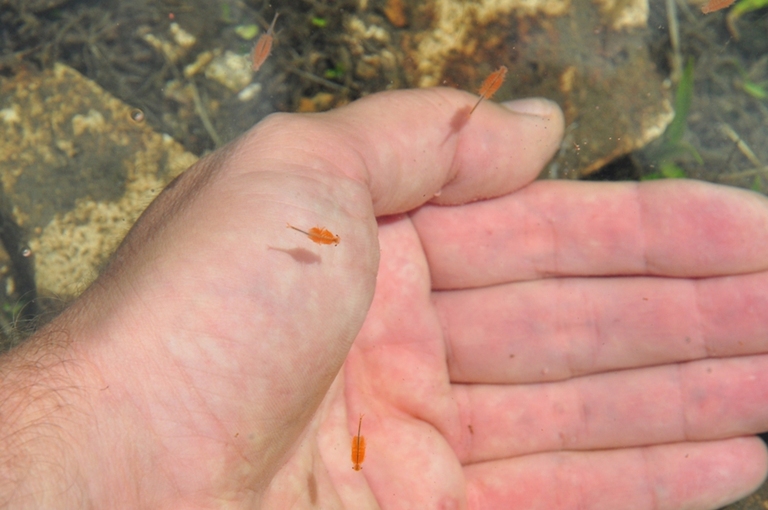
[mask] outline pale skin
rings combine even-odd
[[[436,89],[375,94],[329,114],[270,116],[235,143],[198,163],[164,192],[139,221],[100,280],[26,346],[4,357],[0,369],[0,499],[8,508],[372,508],[713,509],[754,489],[766,474],[766,449],[752,434],[768,429],[768,204],[752,193],[686,181],[617,184],[532,181],[558,147],[563,129],[561,112],[548,102],[524,101],[507,108],[485,100],[466,123],[455,122],[478,98],[458,90]],[[286,228],[285,224],[323,226],[341,237],[338,246],[318,245]],[[363,471],[352,470],[349,445],[365,413],[366,458]]]

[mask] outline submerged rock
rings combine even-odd
[[[418,86],[450,85],[475,92],[485,77],[502,64],[509,68],[508,78],[495,97],[498,101],[539,95],[557,101],[565,112],[567,129],[561,150],[548,170],[551,177],[579,177],[593,172],[608,162],[643,146],[661,135],[673,116],[669,90],[651,61],[646,41],[648,10],[648,0],[573,2],[565,0],[482,0],[470,3],[451,0],[433,0],[428,8],[434,15],[428,26],[413,32],[404,62],[409,63],[409,81]]]
[[[94,278],[127,231],[144,209],[169,181],[197,160],[168,136],[157,133],[144,123],[144,113],[121,102],[69,67],[57,63],[54,69],[39,73],[25,71],[6,81],[0,82],[0,175],[4,197],[14,222],[20,227],[33,260],[38,291],[42,294],[67,298],[79,294]]]

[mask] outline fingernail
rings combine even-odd
[[[543,118],[549,118],[560,109],[559,105],[556,103],[547,99],[541,98],[527,98],[525,99],[503,102],[502,104],[513,112],[522,114],[531,115]]]

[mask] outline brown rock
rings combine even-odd
[[[69,67],[58,64],[54,69],[40,73],[22,72],[10,80],[0,82],[0,180],[14,219],[26,236],[33,255],[38,290],[43,294],[67,297],[77,295],[89,284],[141,212],[170,180],[196,161],[195,157],[166,135],[157,134],[143,122],[143,115],[105,92],[98,86]]]
[[[646,41],[648,0],[573,2],[562,0],[485,0],[458,3],[451,0],[432,0],[431,5],[434,18],[429,28],[413,35],[404,60],[409,67],[409,81],[419,86],[451,85],[475,92],[484,78],[502,64],[509,68],[508,78],[495,97],[497,101],[542,95],[559,103],[566,115],[566,137],[559,153],[547,171],[551,177],[577,177],[588,174],[614,159],[641,147],[661,135],[673,116],[669,93],[650,59]]]

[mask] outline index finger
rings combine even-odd
[[[412,217],[428,256],[434,288],[465,288],[559,276],[611,276],[642,275],[688,277],[702,277],[755,272],[768,269],[768,202],[757,193],[694,181],[678,180],[674,182],[620,183],[588,183],[553,181],[537,182],[513,195],[469,205],[463,209],[425,207]]]

